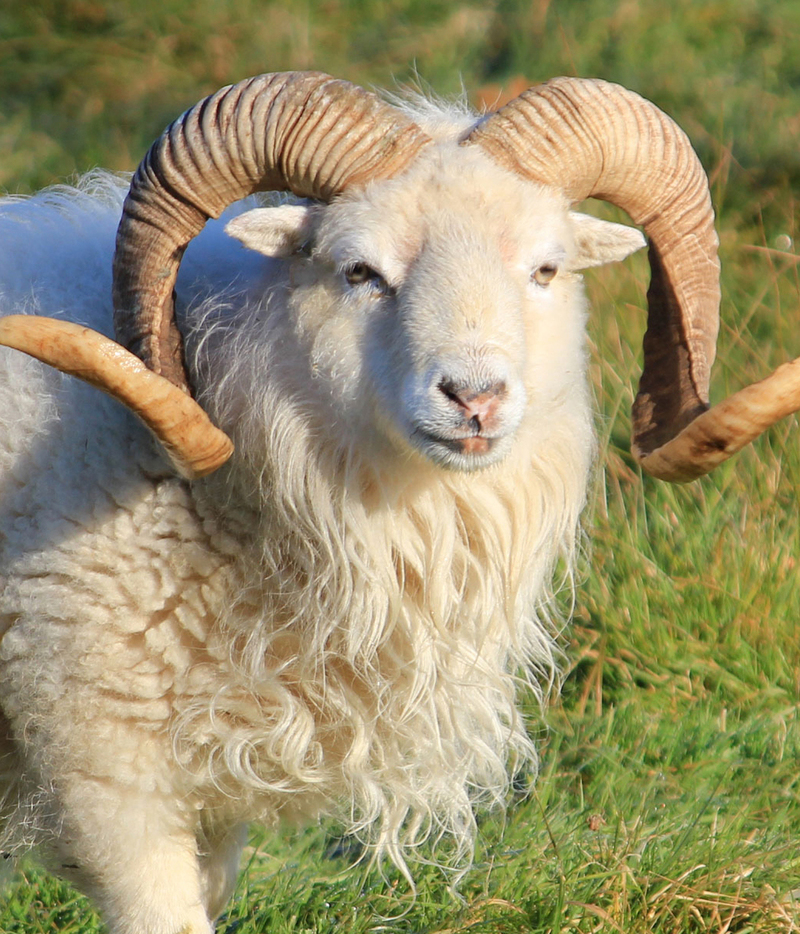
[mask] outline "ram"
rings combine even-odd
[[[468,862],[476,807],[503,804],[514,770],[536,762],[518,707],[519,684],[527,678],[535,689],[555,671],[551,598],[555,569],[572,560],[594,449],[579,269],[623,258],[645,243],[639,231],[571,212],[587,196],[616,202],[649,234],[652,272],[644,371],[634,413],[634,453],[649,471],[674,480],[703,473],[799,403],[794,364],[706,413],[719,301],[715,232],[705,176],[683,133],[650,102],[602,81],[557,79],[482,118],[428,102],[398,105],[317,73],[260,76],[222,90],[189,110],[155,143],[130,183],[95,174],[78,188],[7,200],[0,221],[0,341],[10,347],[0,358],[0,675],[3,850],[12,854],[36,845],[45,863],[93,897],[116,934],[208,934],[233,887],[247,822],[301,821],[333,812],[401,867],[406,846],[449,833]],[[287,203],[231,209],[226,228],[206,220],[264,189],[294,193]]]

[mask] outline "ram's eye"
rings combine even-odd
[[[365,263],[359,261],[347,267],[344,271],[344,275],[347,282],[351,287],[365,286],[376,293],[382,295],[391,295],[394,291],[381,274]]]
[[[539,286],[544,287],[548,286],[558,273],[558,267],[553,264],[543,264],[535,270],[532,276],[533,279]]]

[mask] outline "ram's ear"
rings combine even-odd
[[[270,257],[285,258],[301,250],[311,238],[315,208],[309,205],[286,204],[277,207],[253,209],[240,215],[229,222],[225,228],[226,233],[238,240],[248,248]]]
[[[645,237],[638,229],[623,225],[600,220],[589,215],[573,212],[569,214],[573,224],[576,252],[572,265],[573,269],[578,270],[607,263],[620,261],[646,245]]]

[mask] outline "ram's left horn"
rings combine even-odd
[[[165,378],[149,370],[141,360],[116,342],[89,328],[52,318],[24,315],[11,315],[0,319],[0,344],[22,351],[63,372],[77,377],[109,394],[138,415],[165,449],[176,468],[186,479],[195,479],[210,473],[222,466],[233,453],[233,445],[227,435],[213,425],[204,411],[195,401]]]
[[[720,298],[718,244],[707,177],[684,131],[655,105],[626,88],[596,79],[559,78],[528,90],[477,125],[461,143],[481,146],[498,164],[538,184],[561,188],[573,204],[590,197],[606,200],[625,210],[650,238],[651,283],[648,292],[648,327],[644,339],[644,367],[632,413],[632,454],[645,471],[660,479],[681,482],[700,477],[733,455],[779,419],[800,409],[800,359],[779,368],[776,372],[709,409],[709,383],[719,325]]]

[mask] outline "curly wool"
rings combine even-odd
[[[413,452],[399,456],[368,436],[353,444],[359,426],[334,421],[308,357],[295,353],[280,274],[265,299],[241,253],[211,224],[186,253],[180,289],[196,297],[213,281],[214,297],[187,314],[187,348],[202,403],[236,442],[237,454],[224,471],[190,485],[176,478],[133,417],[107,398],[7,351],[1,355],[0,410],[5,411],[0,459],[6,482],[2,519],[4,584],[0,605],[2,705],[16,744],[7,753],[4,848],[44,842],[52,864],[69,877],[69,866],[59,862],[59,839],[75,833],[69,814],[90,812],[87,865],[106,866],[116,841],[105,828],[127,819],[126,804],[146,796],[148,819],[221,848],[230,827],[249,820],[298,820],[332,812],[399,865],[422,839],[453,835],[456,861],[469,859],[475,836],[474,807],[502,804],[515,770],[535,768],[536,754],[518,709],[521,690],[541,691],[554,677],[557,627],[551,583],[557,564],[572,568],[593,445],[587,393],[580,373],[571,390],[526,415],[509,456],[480,472],[445,471]],[[94,176],[87,191],[63,191],[18,205],[20,230],[35,216],[37,253],[17,258],[20,287],[7,293],[7,307],[72,317],[107,331],[110,323],[108,260],[123,187],[115,179]],[[241,280],[218,285],[233,250]],[[74,790],[70,775],[93,775],[92,791]],[[32,267],[39,283],[35,292],[22,294]],[[128,791],[106,802],[105,783]],[[348,383],[358,400],[360,373]],[[82,870],[80,885],[94,893]]]
[[[209,498],[236,496],[249,507],[239,517],[251,540],[240,561],[241,588],[219,621],[218,639],[233,647],[231,657],[258,715],[229,731],[227,715],[233,707],[230,687],[184,714],[177,735],[186,746],[194,729],[213,735],[200,766],[222,787],[244,787],[270,798],[269,807],[305,811],[304,804],[279,801],[282,796],[344,803],[337,815],[401,864],[403,849],[430,833],[454,835],[460,857],[472,851],[475,807],[502,804],[516,769],[535,770],[536,755],[517,707],[521,690],[540,690],[555,677],[554,637],[558,622],[550,587],[556,563],[572,568],[591,446],[576,444],[576,437],[592,437],[585,412],[562,420],[545,445],[520,443],[515,455],[478,476],[445,472],[414,461],[381,465],[354,446],[322,444],[311,401],[298,418],[302,393],[285,394],[275,335],[282,311],[267,303],[244,307],[216,324],[222,335],[214,340],[214,309],[207,309],[195,369],[213,366],[224,375],[202,401],[231,432],[246,461],[235,461],[227,477],[205,480]],[[241,406],[240,387],[249,387],[247,407]],[[272,335],[262,343],[252,340],[255,332]]]

